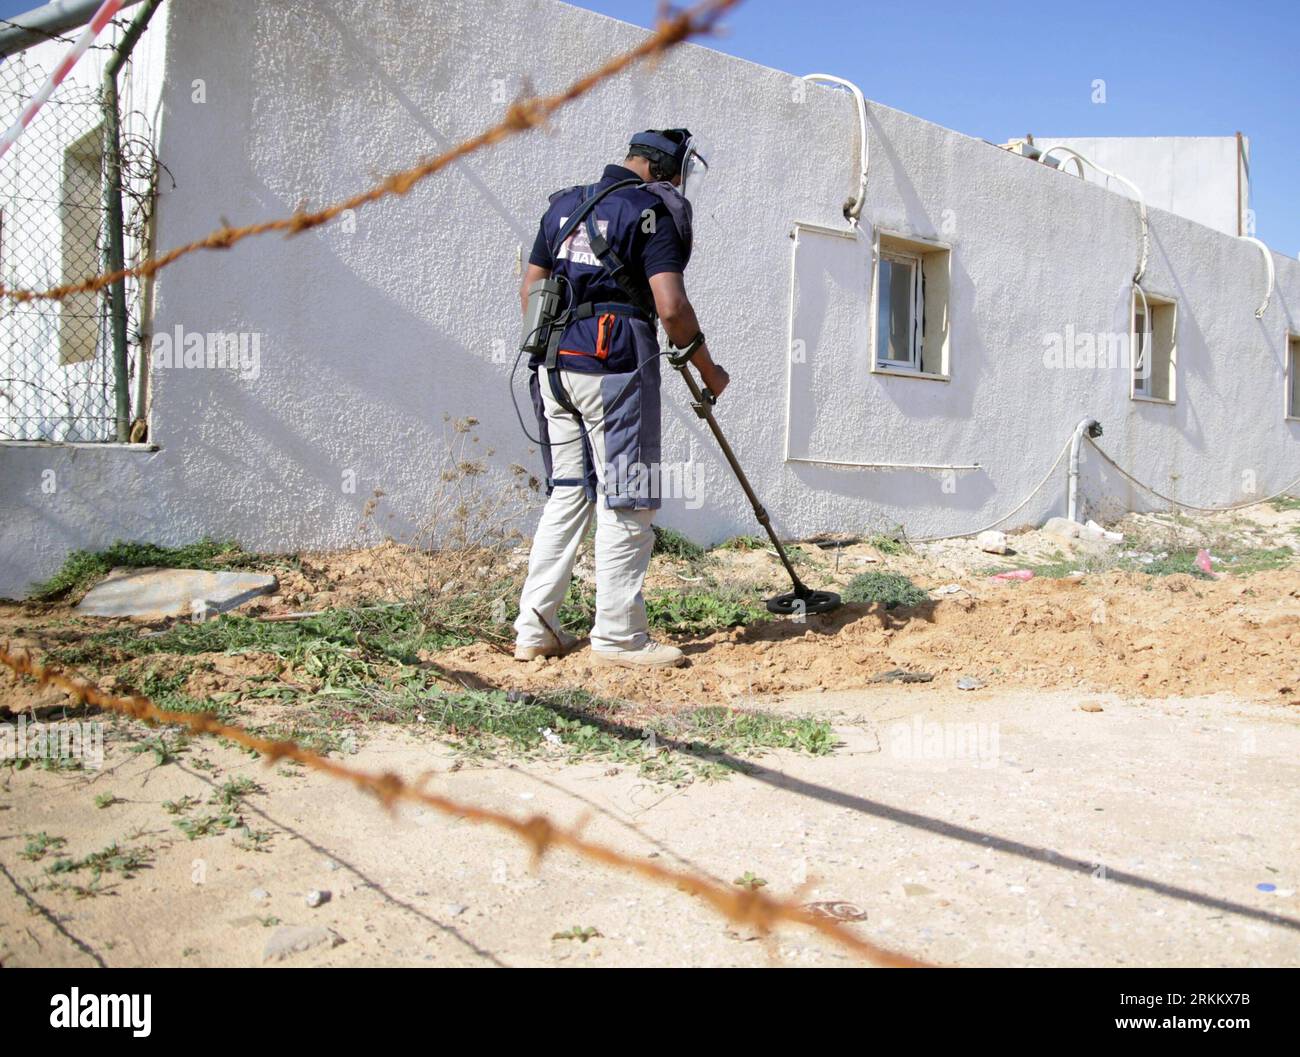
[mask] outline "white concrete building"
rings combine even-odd
[[[1249,138],[1239,134],[1231,136],[1157,137],[1071,137],[1034,136],[1034,147],[1045,153],[1058,146],[1069,147],[1103,168],[1122,174],[1141,187],[1148,205],[1191,219],[1229,235],[1254,235],[1255,229],[1250,203]],[[1128,194],[1121,183],[1112,182],[1112,189]],[[1066,164],[1067,171],[1075,171],[1073,165]]]
[[[69,551],[134,538],[174,545],[211,535],[258,549],[327,548],[353,544],[366,500],[382,489],[378,522],[398,537],[423,522],[435,488],[446,415],[474,415],[504,479],[510,463],[540,464],[519,430],[507,391],[518,333],[517,279],[549,191],[596,177],[639,128],[686,125],[711,143],[711,174],[687,281],[714,353],[734,378],[717,414],[783,535],[902,526],[915,538],[1023,525],[1066,510],[1068,440],[1083,417],[1100,421],[1103,447],[1137,478],[1187,503],[1211,506],[1265,496],[1300,477],[1300,263],[1201,222],[1219,220],[1150,191],[1146,240],[1133,197],[875,103],[866,102],[867,177],[858,226],[845,220],[844,203],[860,194],[859,112],[850,94],[691,45],[603,86],[558,114],[550,126],[470,156],[411,191],[299,238],[263,237],[185,259],[159,274],[144,337],[181,349],[191,340],[244,352],[227,367],[157,367],[149,379],[148,446],[0,444],[0,595],[16,595],[57,568]],[[311,0],[166,0],[140,46],[159,59],[135,63],[139,99],[156,98],[156,151],[176,180],[161,193],[153,242],[159,251],[202,236],[222,222],[247,223],[338,200],[495,123],[513,96],[554,91],[645,36],[644,30],[550,0]],[[704,543],[754,529],[749,509],[672,372],[665,373],[665,458],[705,484],[698,501],[667,500],[661,520]],[[1084,448],[1081,513],[1099,517],[1152,502]],[[1150,372],[1136,380],[1129,361],[1135,317],[1149,319]],[[48,68],[63,46],[49,43],[28,54]]]

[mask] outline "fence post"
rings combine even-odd
[[[105,168],[104,194],[108,235],[105,250],[105,271],[114,272],[123,268],[125,257],[124,241],[118,96],[115,71],[110,67],[104,76],[103,95]],[[115,399],[115,438],[118,443],[128,442],[130,434],[130,408],[127,345],[127,310],[124,278],[111,284],[109,309],[113,348],[112,352]]]
[[[162,0],[150,0],[132,22],[105,68],[103,88],[105,174],[104,195],[108,232],[105,254],[105,270],[111,273],[125,268],[124,228],[122,194],[120,116],[117,83],[117,76]],[[127,330],[127,313],[125,279],[119,279],[110,286],[110,316],[112,336],[115,397],[115,429],[117,443],[129,442],[131,430]],[[147,350],[142,350],[141,357],[147,355]]]

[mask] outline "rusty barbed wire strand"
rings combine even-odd
[[[780,923],[804,925],[879,966],[898,968],[925,967],[925,963],[857,937],[834,920],[815,913],[796,903],[768,896],[756,890],[735,890],[701,875],[634,858],[583,837],[577,830],[560,828],[543,814],[522,819],[425,791],[392,772],[372,773],[335,762],[290,740],[271,740],[222,722],[210,713],[182,713],[159,709],[147,696],[116,697],[104,692],[87,679],[41,663],[26,646],[13,647],[7,640],[0,648],[0,661],[19,675],[62,690],[79,703],[130,716],[149,725],[160,724],[185,727],[193,732],[227,739],[266,757],[268,766],[282,759],[291,759],[305,767],[348,782],[391,809],[400,801],[417,803],[453,817],[507,831],[531,847],[535,864],[549,851],[558,847],[611,867],[697,896],[735,923],[752,927],[766,936]]]
[[[63,300],[80,293],[97,292],[127,278],[152,276],[181,258],[202,250],[228,249],[244,239],[280,230],[291,236],[327,224],[345,212],[358,209],[391,196],[404,196],[416,185],[461,158],[544,123],[554,113],[631,66],[663,54],[689,38],[712,33],[722,15],[742,0],[708,0],[676,13],[662,9],[656,30],[638,46],[613,58],[552,96],[523,98],[509,105],[505,117],[496,125],[430,159],[392,175],[367,190],[316,211],[297,211],[290,216],[240,227],[223,226],[203,238],[175,248],[143,263],[40,291],[0,287],[0,295],[19,303],[37,300]]]

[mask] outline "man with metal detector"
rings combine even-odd
[[[520,290],[525,319],[521,354],[529,353],[529,386],[538,424],[549,497],[535,535],[516,623],[516,659],[562,656],[578,643],[559,627],[558,610],[566,595],[579,546],[595,516],[596,616],[590,639],[593,663],[641,668],[681,665],[682,651],[649,639],[642,587],[653,545],[652,518],[660,503],[660,353],[656,325],[661,323],[676,351],[697,369],[712,401],[729,383],[727,372],[713,362],[682,280],[692,246],[691,196],[708,166],[687,129],[667,129],[634,134],[623,164],[606,166],[599,182],[556,191],[542,220]]]

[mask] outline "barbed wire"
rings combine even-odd
[[[126,278],[151,276],[182,258],[203,250],[227,249],[248,238],[280,230],[291,236],[327,224],[345,212],[354,211],[391,196],[403,196],[422,181],[464,157],[527,130],[543,125],[553,114],[631,66],[661,55],[691,37],[712,33],[722,15],[742,0],[707,0],[676,14],[662,7],[656,30],[641,44],[617,56],[552,96],[523,98],[511,104],[501,122],[440,154],[392,175],[367,190],[315,211],[298,211],[290,216],[240,227],[224,226],[199,239],[168,251],[144,263],[39,291],[0,287],[0,295],[19,303],[35,300],[62,300],[80,293],[97,292]]]
[[[540,813],[523,819],[431,793],[392,772],[371,773],[331,760],[290,740],[266,739],[205,713],[176,712],[160,709],[146,696],[117,697],[104,692],[83,677],[41,663],[29,648],[5,642],[0,648],[0,663],[44,686],[56,686],[78,702],[135,718],[149,725],[164,724],[188,728],[193,733],[221,737],[265,756],[268,766],[287,758],[309,769],[349,783],[376,798],[389,810],[401,801],[416,803],[456,818],[504,830],[530,846],[535,864],[555,847],[660,884],[671,886],[700,898],[733,922],[755,929],[765,935],[781,923],[804,925],[879,966],[899,968],[924,967],[924,963],[870,942],[849,932],[842,924],[792,901],[777,899],[756,890],[728,887],[700,874],[634,858],[583,837],[578,829],[564,829]]]
[[[60,33],[49,31],[34,25],[25,25],[9,18],[0,18],[0,26],[29,33],[42,38],[46,41],[50,41],[68,44],[75,44],[75,38]],[[88,50],[115,51],[117,44],[91,44]],[[130,24],[123,18],[114,18],[109,24],[120,31]],[[6,56],[0,56],[1,62]]]

